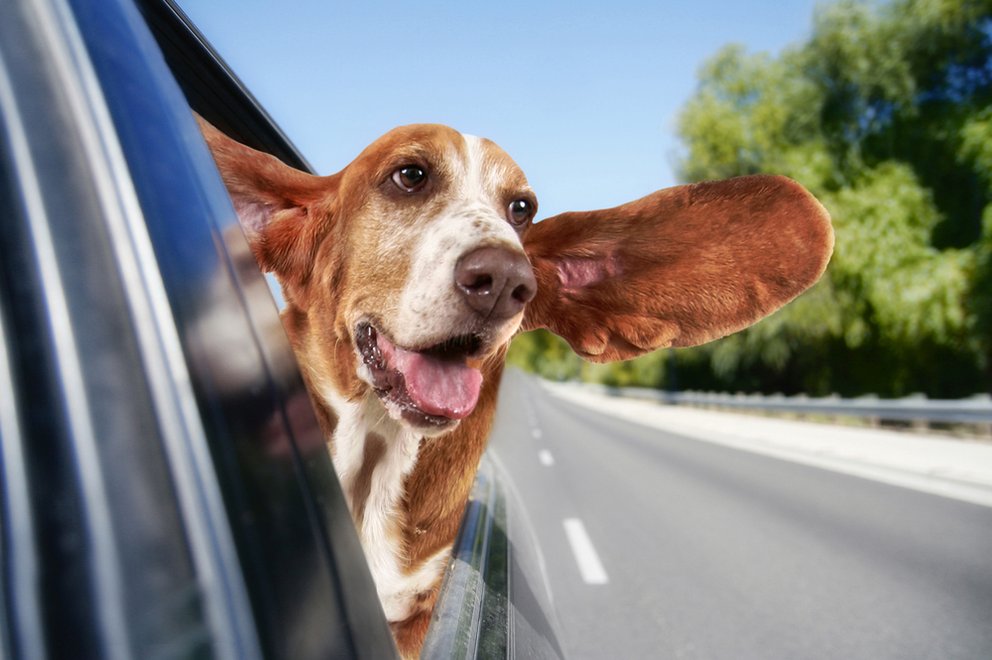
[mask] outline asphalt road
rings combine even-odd
[[[492,445],[495,457],[511,475],[542,546],[565,645],[570,659],[675,658],[781,659],[992,658],[992,509],[664,433],[603,415],[553,397],[530,378],[511,370],[505,377]],[[592,550],[583,546],[577,526],[582,528]]]

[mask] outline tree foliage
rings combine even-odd
[[[572,362],[562,377],[580,375],[605,382],[631,382],[645,385],[690,387],[794,392],[899,395],[917,391],[936,396],[960,396],[992,387],[992,0],[895,0],[886,4],[842,0],[818,9],[809,41],[776,55],[752,54],[733,44],[722,49],[700,70],[698,90],[682,110],[678,127],[686,150],[679,167],[683,180],[692,181],[763,172],[785,173],[808,187],[832,213],[836,232],[835,254],[826,277],[807,294],[753,328],[703,347],[676,351],[674,357],[649,356],[634,363],[595,370]],[[536,345],[533,338],[521,338],[521,344]],[[558,345],[555,340],[547,336],[542,345]]]

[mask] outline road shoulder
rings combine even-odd
[[[932,435],[918,435],[885,430],[856,428],[706,410],[615,397],[574,384],[540,381],[543,387],[554,396],[625,420],[690,438],[865,478],[985,506],[992,507],[992,444],[963,441]]]

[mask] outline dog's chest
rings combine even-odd
[[[406,477],[415,467],[421,436],[384,417],[375,400],[357,404],[341,400],[332,393],[325,393],[325,398],[339,418],[332,439],[332,459],[350,510],[357,526],[363,549],[387,618],[391,622],[401,621],[415,613],[419,596],[433,587],[443,570],[448,554],[447,548],[422,562],[412,571],[404,537],[404,488]]]

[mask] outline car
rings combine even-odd
[[[395,656],[393,640],[268,285],[248,250],[229,199],[191,113],[191,108],[236,139],[308,171],[310,166],[172,0],[11,0],[0,5],[0,472],[2,505],[0,648],[6,658],[386,658]],[[425,646],[425,657],[562,657],[562,652],[535,542],[526,530],[510,476],[489,458],[481,466]]]

